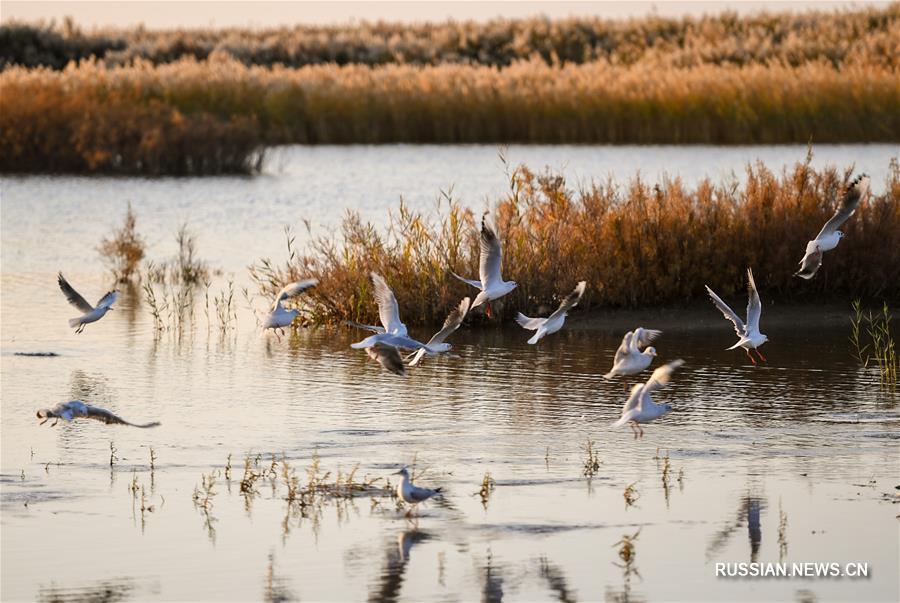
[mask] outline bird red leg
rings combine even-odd
[[[638,427],[641,439],[644,435],[644,431],[640,425],[638,423]]]
[[[757,365],[757,362],[751,354],[748,348],[746,351],[746,353],[748,357],[754,365]]]
[[[758,348],[754,350],[756,351],[762,361],[767,362],[767,360],[763,354],[762,354]]]
[[[492,318],[492,314],[491,305],[489,301],[486,305],[485,309],[485,313],[488,318]]]

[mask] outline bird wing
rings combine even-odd
[[[794,275],[808,280],[812,278],[821,266],[822,262],[823,252],[815,248],[812,252],[808,251],[800,261],[801,267]]]
[[[482,283],[479,281],[465,278],[452,271],[449,272],[456,278],[480,290],[484,289],[483,288]]]
[[[471,301],[469,297],[465,297],[460,303],[446,318],[440,331],[433,335],[426,345],[430,345],[443,343],[447,337],[457,330],[462,323],[469,309]]]
[[[860,202],[868,190],[870,180],[868,175],[862,174],[849,184],[842,198],[840,205],[831,218],[824,226],[815,239],[820,239],[833,233],[854,213]]]
[[[657,368],[652,374],[649,380],[644,384],[642,396],[648,396],[653,392],[663,388],[667,385],[673,372],[678,368],[684,364],[683,360],[679,359]]]
[[[86,413],[84,417],[100,421],[107,424],[119,424],[142,428],[156,427],[161,423],[154,422],[143,424],[135,424],[125,420],[108,410],[102,408],[89,405],[85,405]]]
[[[480,259],[479,274],[482,286],[486,289],[489,283],[497,283],[502,282],[501,272],[502,256],[502,249],[500,241],[493,229],[487,224],[483,215],[480,240]]]
[[[707,286],[706,287],[707,291],[717,308],[721,311],[725,318],[729,320],[733,323],[738,336],[743,337],[745,333],[745,325],[739,316],[720,298]]]
[[[624,415],[633,409],[637,408],[641,398],[641,394],[645,384],[634,384],[629,397],[625,403],[622,410],[622,415]]]
[[[392,291],[383,278],[373,271],[370,276],[374,287],[374,294],[379,310],[379,316],[382,324],[387,332],[393,332],[404,326],[400,320],[398,303]]]
[[[391,372],[400,375],[405,375],[406,371],[403,361],[397,348],[392,346],[378,343],[366,349],[367,354],[382,365],[382,367]]]
[[[416,486],[411,484],[409,494],[410,498],[417,502],[421,502],[439,494],[439,490],[434,490]]]
[[[366,330],[376,333],[385,333],[384,328],[380,326],[366,325],[353,321],[348,320],[344,322],[349,326]]]
[[[284,286],[279,293],[271,309],[274,310],[286,300],[301,294],[304,291],[317,285],[319,281],[314,278],[312,278],[290,283]]]
[[[517,313],[516,320],[519,325],[526,329],[531,330],[536,330],[548,320],[545,318],[534,318],[528,317],[521,313]]]
[[[625,334],[620,345],[615,354],[614,361],[614,366],[618,364],[631,354],[632,339],[634,334],[631,330]]]
[[[635,347],[638,348],[647,346],[663,333],[659,330],[646,329],[639,327],[634,332]]]
[[[548,320],[551,320],[565,314],[578,304],[586,288],[586,281],[580,281],[572,292],[565,297],[560,304],[557,310],[552,313]]]
[[[58,275],[58,284],[69,303],[84,313],[89,313],[95,309],[76,291],[72,287],[60,272]]]
[[[747,333],[758,331],[761,312],[761,302],[753,275],[752,270],[748,268],[748,295],[747,318]]]
[[[379,333],[368,337],[358,342],[351,344],[351,348],[356,349],[364,349],[380,345],[384,345],[413,350],[424,349],[430,353],[435,351],[427,345],[417,341],[409,337],[387,333]]]
[[[106,293],[97,303],[96,308],[110,307],[114,304],[118,297],[118,291],[113,290]]]

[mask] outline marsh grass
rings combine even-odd
[[[130,202],[129,202],[123,224],[108,237],[101,240],[98,250],[107,265],[118,282],[127,282],[138,273],[140,263],[144,258],[146,246],[144,239],[137,233],[137,218]]]
[[[745,185],[704,180],[689,189],[677,178],[665,178],[655,187],[638,176],[622,184],[610,179],[572,189],[560,174],[550,171],[536,173],[521,165],[509,169],[510,191],[491,205],[489,219],[496,224],[504,249],[504,277],[519,283],[497,315],[507,318],[558,303],[559,283],[589,282],[578,311],[599,307],[641,307],[689,303],[706,298],[704,284],[726,297],[740,294],[746,267],[751,265],[768,302],[792,302],[849,295],[900,299],[900,165],[892,160],[883,195],[872,195],[843,227],[847,235],[838,252],[828,254],[818,276],[810,282],[792,277],[807,241],[827,222],[854,169],[813,169],[810,156],[778,175],[760,163],[747,165]],[[380,228],[363,220],[358,213],[347,211],[338,228],[311,236],[300,251],[291,243],[286,261],[260,260],[250,268],[260,296],[270,300],[284,283],[312,276],[321,282],[297,302],[312,323],[335,323],[350,320],[372,324],[378,317],[367,274],[372,270],[384,275],[395,294],[407,325],[438,324],[470,289],[448,273],[477,274],[479,251],[476,225],[481,217],[446,194],[438,198],[434,210],[412,210],[403,201],[390,213],[388,227]],[[466,320],[480,320],[478,312]]]
[[[496,486],[496,482],[489,471],[486,471],[483,478],[479,491],[474,494],[479,496],[482,504],[485,510],[487,509],[490,498]]]
[[[886,301],[882,304],[881,312],[864,311],[860,299],[852,301],[851,330],[850,339],[855,357],[864,367],[868,367],[870,362],[874,363],[878,370],[880,386],[891,391],[896,391],[898,362],[896,346],[891,327],[892,317],[892,312]],[[868,337],[868,343],[863,343],[861,335],[865,323],[865,333]]]
[[[594,447],[595,442],[589,438],[584,446],[584,451],[585,457],[583,463],[582,472],[585,477],[591,478],[599,471],[600,461],[599,457]]]
[[[634,505],[640,496],[639,491],[635,488],[636,482],[630,484],[624,489],[623,494],[626,509]]]

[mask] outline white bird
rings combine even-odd
[[[855,211],[861,201],[867,195],[870,180],[869,176],[862,174],[849,183],[838,208],[813,241],[808,242],[803,258],[799,262],[802,268],[794,275],[808,280],[812,278],[821,266],[824,252],[834,249],[846,234],[838,229]]]
[[[397,348],[393,346],[379,343],[377,343],[365,349],[369,357],[381,364],[383,368],[393,373],[403,376],[406,374],[406,369],[401,356]]]
[[[410,350],[423,350],[429,354],[434,355],[449,348],[449,344],[440,344],[435,348],[404,335],[398,335],[387,333],[376,333],[358,342],[351,344],[351,348],[356,349],[366,349],[376,345],[387,345],[392,347]]]
[[[520,326],[528,330],[533,330],[537,332],[526,342],[529,344],[535,344],[546,335],[554,333],[560,330],[564,324],[567,313],[569,311],[578,304],[585,290],[586,285],[586,281],[580,281],[572,292],[564,298],[556,311],[546,318],[531,318],[524,315],[521,312],[517,314],[516,320]]]
[[[451,274],[458,279],[480,290],[472,304],[470,310],[487,303],[485,312],[489,318],[491,316],[490,301],[504,296],[516,288],[517,284],[513,281],[504,281],[501,276],[502,254],[502,247],[499,239],[493,230],[486,222],[483,215],[480,238],[480,252],[479,275],[480,281],[466,279],[451,270]]]
[[[347,320],[348,325],[378,333],[384,333],[403,336],[407,336],[407,327],[399,318],[399,306],[395,296],[383,277],[373,271],[370,275],[374,290],[374,294],[379,311],[379,318],[382,326],[362,324]]]
[[[269,312],[264,318],[262,324],[264,330],[267,329],[280,330],[284,335],[284,328],[291,325],[295,319],[300,314],[299,310],[293,309],[284,309],[283,302],[300,294],[308,289],[317,285],[319,281],[313,278],[291,283],[282,288],[275,300]]]
[[[405,467],[393,474],[401,476],[401,480],[396,489],[397,496],[404,502],[413,506],[407,514],[408,516],[417,505],[433,497],[438,496],[441,492],[442,488],[430,489],[415,486],[411,481],[408,469]]]
[[[107,424],[121,424],[141,428],[149,428],[159,426],[160,422],[154,422],[143,424],[133,424],[102,408],[89,405],[79,400],[75,400],[59,404],[51,409],[41,409],[37,411],[37,418],[42,419],[40,426],[52,418],[56,421],[50,426],[55,426],[59,420],[70,421],[77,418],[86,418],[100,421]]]
[[[465,297],[460,303],[446,318],[440,331],[434,334],[425,346],[439,352],[445,352],[452,348],[450,344],[444,343],[447,337],[448,337],[459,328],[468,312],[470,304],[470,297]],[[414,353],[408,366],[416,366],[422,359],[428,353],[425,348],[421,348]]]
[[[655,347],[647,345],[663,333],[658,330],[644,329],[640,327],[633,331],[627,332],[615,354],[613,367],[603,378],[610,379],[618,375],[631,375],[639,373],[649,367],[657,353]],[[648,346],[641,352],[640,347]]]
[[[85,325],[100,320],[111,309],[118,296],[118,292],[115,290],[108,291],[97,303],[96,307],[90,305],[67,281],[60,272],[58,275],[58,283],[61,290],[70,304],[82,312],[84,315],[68,320],[69,327],[76,328],[76,333],[81,333],[84,329]]]
[[[643,430],[640,425],[654,420],[670,412],[674,408],[669,404],[657,404],[651,399],[651,394],[667,385],[674,370],[683,365],[683,360],[679,359],[657,368],[645,384],[635,384],[632,388],[631,393],[622,410],[622,417],[612,424],[614,428],[629,423],[636,438],[643,435]]]
[[[769,340],[767,336],[759,332],[759,325],[762,306],[751,268],[747,271],[748,279],[748,294],[747,321],[746,325],[734,311],[706,285],[706,288],[716,307],[721,311],[725,318],[731,321],[734,325],[736,333],[740,337],[739,341],[727,349],[731,350],[740,347],[744,348],[752,363],[756,365],[756,361],[750,353],[751,348],[756,351],[762,361],[767,361],[758,348]]]

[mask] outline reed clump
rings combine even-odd
[[[777,175],[761,164],[747,165],[745,186],[704,180],[691,190],[676,178],[667,178],[654,187],[637,176],[623,185],[608,179],[574,191],[558,173],[535,173],[522,165],[512,171],[510,193],[495,203],[491,212],[504,248],[503,276],[519,284],[495,313],[510,318],[519,310],[526,313],[557,302],[561,283],[588,282],[588,290],[579,307],[641,307],[706,300],[705,284],[726,297],[743,293],[743,271],[751,265],[765,299],[787,302],[851,295],[900,299],[900,167],[893,161],[884,194],[872,195],[843,227],[847,235],[837,250],[826,254],[820,274],[810,282],[792,277],[806,244],[829,218],[853,170],[813,169],[807,159]],[[436,324],[472,290],[448,273],[477,274],[479,252],[477,226],[480,217],[454,200],[443,197],[434,212],[412,210],[403,203],[391,213],[389,227],[380,229],[348,211],[337,231],[313,237],[306,247],[281,264],[269,260],[258,282],[260,295],[271,300],[282,283],[315,276],[321,283],[300,300],[312,323],[352,320],[374,324],[378,319],[368,275],[373,270],[385,276],[397,297],[405,323],[415,325]]]
[[[870,363],[874,364],[878,370],[881,387],[892,391],[896,390],[897,381],[898,359],[896,346],[891,325],[893,314],[887,302],[883,303],[880,312],[864,311],[860,300],[858,299],[852,303],[853,313],[851,317],[851,333],[850,340],[854,348],[854,355],[864,367],[868,367]],[[868,343],[864,343],[861,334],[865,320],[865,333],[868,337]]]
[[[130,202],[122,226],[112,232],[110,237],[103,238],[99,246],[98,250],[111,271],[118,282],[127,282],[138,272],[139,266],[145,255],[146,241],[137,233],[137,218]]]

